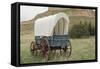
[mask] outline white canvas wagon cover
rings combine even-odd
[[[58,22],[59,19],[64,18],[65,22],[65,26],[67,27],[64,27],[64,34],[68,34],[68,30],[69,18],[65,13],[58,13],[53,15],[52,15],[41,18],[37,19],[35,22],[34,28],[34,32],[35,36],[52,36],[53,34],[52,33],[54,29],[54,28]]]

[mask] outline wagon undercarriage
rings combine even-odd
[[[32,41],[31,45],[31,50],[34,54],[34,52],[39,52],[36,50],[40,50],[41,52],[44,56],[44,58],[48,59],[47,60],[51,58],[47,56],[51,55],[50,54],[50,53],[54,55],[55,55],[58,51],[60,55],[63,55],[67,58],[69,58],[71,54],[71,50],[72,51],[70,40],[69,42],[67,35],[63,36],[65,35],[61,36],[62,35],[58,36],[60,35],[55,35],[52,37],[47,37],[45,36],[41,38],[38,36],[36,37],[37,41],[36,40],[35,48],[32,48],[33,46],[32,45],[34,45]],[[67,38],[67,39],[66,40],[66,38]],[[47,52],[48,52],[48,53],[47,54]]]

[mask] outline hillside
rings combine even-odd
[[[23,32],[28,31],[35,31],[33,30],[34,28],[34,21],[39,18],[40,18],[54,14],[58,13],[59,12],[63,12],[67,14],[68,15],[69,15],[70,22],[69,29],[70,29],[72,25],[79,23],[80,21],[84,22],[87,21],[87,23],[90,22],[94,25],[95,25],[95,12],[93,10],[85,9],[77,9],[63,8],[54,8],[50,7],[49,10],[41,14],[38,14],[34,19],[27,21],[23,21],[21,24],[21,31],[25,31]]]

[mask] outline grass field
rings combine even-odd
[[[84,60],[88,60],[95,59],[95,38],[93,37],[89,37],[91,38],[79,39],[71,39],[72,49],[72,53],[69,59],[65,59],[67,58],[64,56],[59,55],[59,50],[57,54],[56,52],[56,55],[51,55],[53,54],[50,55],[51,57],[49,61],[47,62],[58,61],[71,61]],[[31,31],[30,34],[22,34],[21,36],[21,40],[20,53],[21,53],[20,56],[21,60],[21,64],[28,63],[33,63],[44,62],[42,56],[41,55],[33,56],[30,51],[30,45],[31,41],[35,40],[33,39],[34,37],[33,33]]]

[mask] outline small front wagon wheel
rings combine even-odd
[[[66,49],[67,57],[69,58],[71,54],[72,50],[71,42],[69,40],[67,43],[67,48],[66,46],[67,51]]]
[[[64,45],[64,49],[63,49],[67,58],[69,58],[71,54],[72,50],[71,42],[69,41],[67,42],[66,42],[62,45]]]

